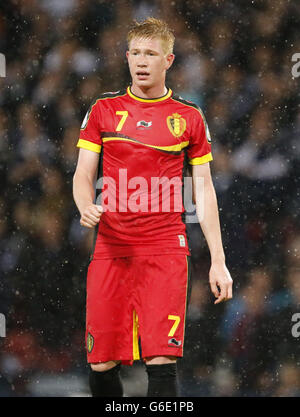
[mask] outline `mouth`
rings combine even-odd
[[[143,80],[147,79],[150,75],[148,72],[144,71],[137,71],[136,73],[137,77],[139,80]]]

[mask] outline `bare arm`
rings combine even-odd
[[[211,176],[209,163],[193,166],[192,177],[193,175],[193,190],[196,206],[197,215],[209,248],[211,257],[211,266],[209,276],[211,290],[217,299],[215,304],[232,298],[232,280],[225,263],[225,256],[222,243],[218,210],[217,199]],[[198,177],[200,180],[196,181]]]
[[[96,177],[99,160],[99,154],[85,149],[80,148],[76,170],[73,179],[73,197],[81,216],[80,224],[85,227],[92,228],[99,222],[102,211],[102,207],[98,205],[93,204],[94,198],[95,197],[94,184]]]

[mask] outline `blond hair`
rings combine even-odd
[[[150,39],[157,38],[162,41],[162,46],[163,50],[166,55],[173,53],[173,50],[175,38],[171,30],[165,21],[151,17],[141,22],[134,21],[132,27],[128,33],[127,38],[128,48],[130,43],[133,38],[143,38]]]

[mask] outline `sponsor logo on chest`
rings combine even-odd
[[[150,129],[152,126],[152,121],[147,122],[147,121],[142,120],[137,122],[136,128],[140,130],[143,129]]]

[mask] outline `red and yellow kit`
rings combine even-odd
[[[84,120],[77,146],[89,150],[100,153],[99,175],[104,181],[101,204],[106,203],[107,208],[101,217],[92,259],[102,259],[121,256],[130,256],[156,254],[189,254],[184,219],[184,208],[182,202],[182,191],[185,161],[192,165],[205,163],[212,160],[209,132],[203,114],[197,106],[174,95],[170,89],[165,96],[155,99],[145,99],[135,96],[128,87],[127,91],[104,94],[94,102]],[[156,186],[161,179],[161,186]]]
[[[111,360],[120,360],[125,364],[139,358],[138,337],[143,357],[162,355],[183,356],[184,329],[188,283],[188,259],[190,254],[187,240],[182,197],[183,191],[183,180],[187,164],[194,165],[206,163],[212,160],[209,130],[202,112],[196,105],[177,96],[169,88],[166,95],[155,99],[146,99],[135,96],[128,87],[126,91],[104,94],[92,104],[83,122],[77,146],[100,154],[98,178],[102,179],[100,202],[105,207],[97,229],[92,259],[88,269],[86,339],[89,362],[103,362]]]

